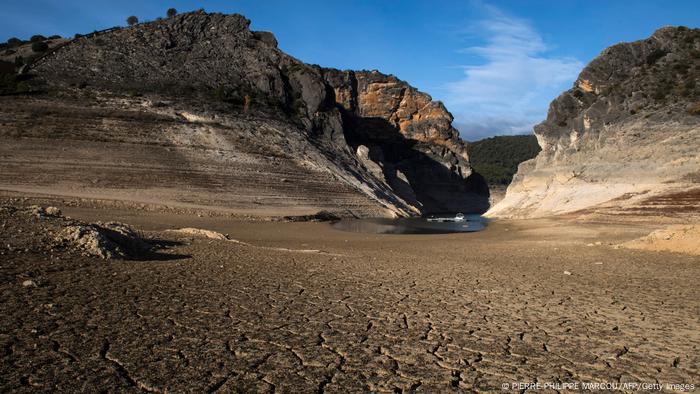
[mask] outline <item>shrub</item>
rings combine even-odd
[[[688,111],[691,115],[700,115],[700,102],[697,102],[690,107]]]
[[[46,37],[42,35],[34,35],[30,38],[30,42],[38,42],[45,41],[46,39]]]
[[[13,74],[0,74],[0,95],[17,94],[26,93],[30,91],[30,87],[26,81],[20,79],[17,75]]]
[[[47,44],[44,42],[33,42],[31,47],[33,52],[44,52],[48,50],[49,49],[48,44]]]
[[[166,13],[167,17],[169,17],[170,18],[175,16],[176,14],[177,16],[177,10],[174,8],[169,8]]]
[[[660,49],[656,49],[649,54],[646,59],[646,64],[651,65],[655,64],[657,60],[658,60],[666,55],[665,51]]]
[[[220,86],[219,86],[212,91],[212,97],[217,100],[220,101],[225,101],[227,97],[227,91],[224,87]]]
[[[48,38],[51,39],[60,39],[63,38],[59,35],[52,35]]]
[[[22,44],[23,42],[23,41],[15,37],[13,37],[7,40],[7,45],[10,47],[18,46]]]
[[[235,105],[243,105],[245,100],[244,95],[239,91],[235,89],[229,88],[223,86],[219,86],[219,87],[213,90],[212,94],[215,100]]]
[[[15,64],[11,62],[8,62],[0,60],[0,74],[14,74],[15,72]]]
[[[293,100],[291,104],[291,109],[292,113],[296,115],[303,115],[306,108],[305,102],[303,101],[301,93],[297,92],[294,95]]]
[[[683,74],[687,73],[687,72],[690,67],[690,65],[685,63],[676,63],[678,64],[674,64],[672,68],[677,72]]]
[[[129,26],[132,26],[138,24],[139,21],[137,17],[132,15],[133,16],[129,16],[126,21]]]
[[[653,99],[658,100],[664,100],[666,96],[666,92],[662,90],[657,90],[652,96]]]

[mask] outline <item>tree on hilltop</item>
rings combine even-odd
[[[130,26],[136,25],[139,21],[137,17],[132,15],[133,16],[129,16],[126,21],[128,22],[126,23]]]
[[[177,10],[174,8],[169,8],[166,13],[168,18],[175,17],[173,16],[177,15]]]
[[[10,47],[18,46],[22,44],[24,42],[18,38],[14,37],[11,38],[7,40],[7,45]]]
[[[31,46],[32,51],[38,53],[47,51],[49,49],[48,45],[44,42],[40,41],[36,42],[33,42]]]

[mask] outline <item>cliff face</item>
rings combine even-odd
[[[521,164],[504,200],[490,210],[488,214],[496,216],[533,217],[570,212],[598,207],[619,213],[663,211],[667,214],[697,210],[700,199],[700,115],[700,29],[670,28],[659,29],[650,38],[636,42],[619,44],[606,49],[583,70],[571,89],[563,93],[551,103],[546,120],[535,127],[535,134],[542,151],[536,158]],[[686,198],[665,198],[681,190],[690,192]]]
[[[343,114],[346,140],[352,148],[365,147],[370,160],[378,164],[382,171],[382,177],[401,198],[412,201],[424,211],[482,211],[488,209],[488,189],[480,175],[472,173],[465,143],[459,138],[458,131],[451,126],[453,118],[441,102],[434,102],[432,98],[393,76],[388,76],[375,71],[342,71],[324,68],[323,73],[326,81],[333,90],[335,99]]]
[[[250,31],[250,21],[241,16],[196,12],[122,29],[114,29],[77,38],[26,67],[33,84],[53,94],[37,96],[29,106],[56,107],[62,122],[78,113],[94,128],[98,123],[100,138],[120,145],[124,139],[121,128],[117,133],[104,113],[94,120],[95,107],[124,119],[136,113],[150,121],[141,131],[137,123],[133,132],[144,137],[131,143],[167,145],[175,142],[186,151],[186,167],[209,167],[208,160],[197,153],[199,148],[222,151],[219,158],[235,162],[242,152],[261,152],[260,163],[275,159],[305,180],[297,180],[299,194],[308,189],[309,209],[319,204],[313,189],[303,183],[329,176],[333,181],[320,181],[325,191],[348,190],[357,195],[354,203],[345,203],[346,198],[336,198],[338,209],[349,209],[360,214],[406,215],[438,211],[478,212],[487,209],[488,191],[481,180],[471,174],[466,147],[451,124],[452,117],[442,104],[394,77],[375,72],[338,71],[305,64],[280,51],[272,33]],[[40,121],[27,131],[47,144],[64,144],[69,140],[90,140],[94,130],[75,124],[72,132],[58,136],[40,131],[47,125]],[[210,189],[231,198],[232,189],[246,189],[248,194],[261,184],[236,176],[241,172],[232,165],[230,173],[221,164],[213,165],[227,181],[217,180],[214,185],[234,182],[239,188]],[[266,180],[265,194],[278,195],[277,202],[289,197],[286,185]],[[23,116],[8,110],[8,118],[16,118],[18,131]],[[163,120],[163,135],[154,135],[158,119]],[[377,206],[375,210],[365,208],[367,199]],[[209,138],[197,135],[201,131],[216,135]],[[200,180],[180,180],[185,183],[204,183]],[[16,151],[9,156],[33,155]],[[129,188],[129,184],[117,184],[120,189]]]

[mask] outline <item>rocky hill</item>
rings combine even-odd
[[[668,27],[657,30],[649,39],[615,45],[605,50],[583,70],[571,89],[563,93],[551,103],[547,119],[535,127],[535,134],[542,150],[536,158],[521,164],[504,200],[490,210],[489,215],[505,217],[537,217],[570,212],[589,213],[598,211],[618,215],[656,215],[671,217],[697,214],[700,206],[700,56],[700,30],[681,27]]]
[[[342,71],[305,64],[279,50],[273,33],[251,31],[244,16],[194,12],[131,27],[110,29],[63,42],[21,69],[23,83],[30,83],[32,95],[0,96],[2,120],[0,162],[7,170],[0,175],[0,188],[184,205],[213,206],[248,212],[284,214],[325,209],[356,215],[409,215],[438,211],[480,212],[488,208],[488,191],[482,179],[472,174],[466,146],[451,125],[452,117],[442,104],[397,78],[374,71]]]

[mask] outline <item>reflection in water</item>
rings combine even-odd
[[[487,225],[487,219],[479,215],[465,215],[464,221],[441,221],[427,220],[427,218],[405,218],[393,219],[381,218],[359,219],[343,219],[333,224],[334,228],[345,231],[365,233],[386,234],[435,234],[461,232],[471,232],[483,230]],[[444,215],[445,218],[454,218],[456,215]]]

